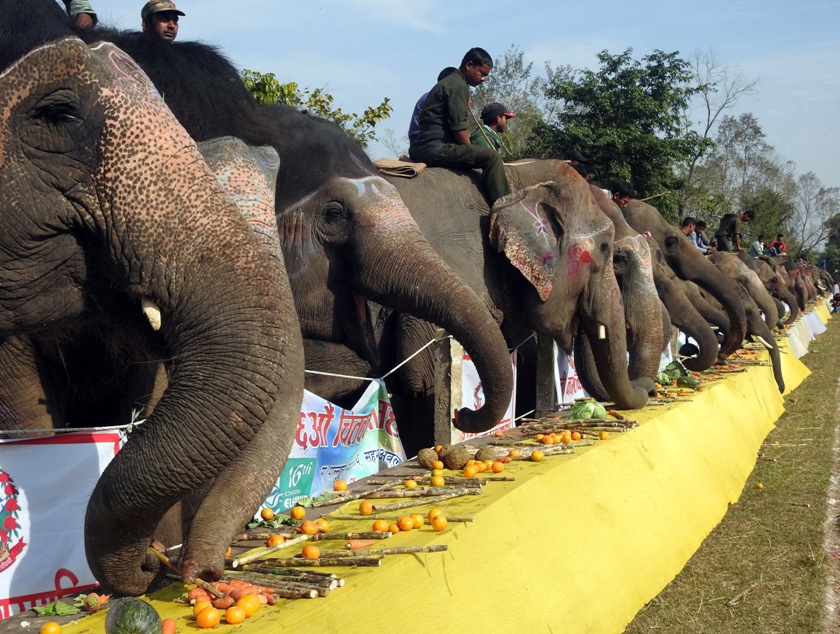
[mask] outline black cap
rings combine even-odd
[[[481,112],[481,118],[485,123],[489,122],[494,123],[497,117],[503,115],[508,118],[512,118],[518,116],[514,113],[510,112],[509,113],[503,104],[497,102],[493,102],[484,107]]]
[[[581,163],[589,163],[589,158],[585,157],[577,150],[573,149],[565,152],[564,157],[565,160],[575,160]]]

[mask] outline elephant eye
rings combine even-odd
[[[665,247],[669,249],[673,249],[677,247],[678,243],[678,241],[677,237],[673,236],[668,236],[665,240]]]
[[[34,111],[34,117],[48,123],[56,125],[66,124],[81,123],[82,119],[79,109],[79,101],[78,96],[71,92],[66,90],[61,90],[47,96],[39,102]]]
[[[346,237],[352,217],[350,210],[343,204],[337,201],[332,201],[323,206],[319,227],[319,231],[324,238],[333,241],[340,240]]]

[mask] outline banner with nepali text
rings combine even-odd
[[[485,399],[481,380],[473,362],[468,354],[464,353],[462,357],[461,392],[461,406],[475,410],[479,409],[484,403]],[[511,356],[511,361],[513,372],[513,382],[514,386],[510,402],[503,418],[496,426],[486,432],[478,433],[465,433],[451,426],[451,443],[456,444],[473,438],[491,435],[497,432],[513,428],[515,423],[516,385],[516,356],[515,351]]]
[[[101,473],[120,448],[121,433],[115,432],[74,433],[34,439],[0,441],[0,619],[52,602],[61,597],[85,591],[95,586],[96,582],[88,567],[84,550],[84,519],[88,500]]]

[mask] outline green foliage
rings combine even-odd
[[[355,113],[346,113],[334,106],[334,97],[323,89],[307,90],[301,91],[297,83],[291,82],[284,84],[278,81],[273,73],[264,74],[246,69],[242,73],[243,81],[253,95],[257,102],[263,105],[276,104],[288,105],[334,122],[338,125],[350,136],[355,139],[364,147],[377,138],[374,131],[376,124],[390,117],[393,109],[387,97],[377,107],[369,106],[361,116]]]
[[[683,185],[675,175],[674,166],[695,156],[709,141],[683,126],[683,114],[697,88],[691,84],[692,76],[688,63],[678,57],[678,52],[667,53],[657,50],[638,61],[631,58],[632,48],[618,55],[610,55],[606,50],[598,54],[600,71],[585,70],[572,73],[556,73],[549,81],[545,96],[563,104],[556,117],[543,128],[545,148],[556,156],[568,149],[576,148],[593,159],[594,178],[606,186],[618,180],[630,182],[641,199],[677,190]],[[675,207],[676,195],[658,197],[656,204],[664,213]]]

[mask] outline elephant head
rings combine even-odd
[[[281,243],[303,335],[307,339],[343,344],[376,369],[379,365],[379,335],[368,305],[371,301],[442,326],[470,352],[483,383],[486,401],[478,411],[464,408],[457,415],[455,425],[464,431],[483,431],[498,423],[507,408],[514,383],[506,343],[486,306],[436,253],[419,229],[393,184],[382,178],[362,149],[335,124],[278,105],[262,109],[281,139],[277,148],[288,167],[281,167],[278,179],[276,210]]]
[[[719,356],[724,359],[739,348],[746,332],[746,317],[743,306],[727,279],[689,240],[679,229],[666,221],[657,209],[639,200],[631,200],[623,212],[628,223],[639,232],[649,232],[659,246],[668,264],[678,277],[694,282],[718,299],[726,312],[729,322],[725,340],[721,346]]]
[[[800,311],[795,298],[786,286],[785,282],[782,278],[766,260],[762,258],[755,258],[743,253],[739,253],[738,257],[757,274],[764,286],[773,297],[780,302],[786,304],[789,312],[787,318],[783,323],[786,325],[792,323],[798,316]],[[778,311],[781,320],[785,314],[782,306]]]
[[[779,319],[778,311],[775,303],[769,293],[756,273],[735,253],[725,252],[719,252],[710,256],[710,260],[729,278],[736,281],[743,286],[763,315],[765,321],[770,329],[777,327]]]
[[[534,329],[553,338],[567,353],[571,353],[577,333],[590,350],[596,369],[583,366],[583,375],[600,376],[603,387],[619,408],[634,409],[644,405],[653,386],[653,379],[642,377],[632,380],[628,378],[625,311],[613,268],[613,247],[615,227],[599,208],[586,183],[569,166],[563,165],[557,170],[564,180],[525,187],[496,202],[491,214],[490,241],[530,283],[530,290],[524,290],[522,310]],[[661,311],[657,311],[656,317],[661,321]],[[589,359],[589,351],[581,354]]]
[[[85,519],[85,547],[91,569],[104,588],[123,595],[145,593],[160,565],[147,559],[147,548],[160,517],[184,495],[212,480],[204,522],[186,537],[180,566],[185,581],[220,577],[225,551],[234,533],[251,516],[275,480],[289,450],[302,396],[302,357],[300,337],[282,261],[270,257],[214,179],[194,144],[131,59],[110,43],[89,47],[71,36],[64,14],[52,0],[22,3],[0,0],[4,23],[0,46],[0,331],[4,347],[15,342],[35,358],[18,360],[41,385],[28,387],[49,397],[36,424],[64,425],[72,412],[110,412],[109,406],[124,387],[86,382],[91,356],[119,374],[123,364],[140,367],[153,356],[170,361],[169,385],[152,413],[105,470],[91,495]],[[246,459],[256,442],[275,443],[277,461],[267,464]]]

